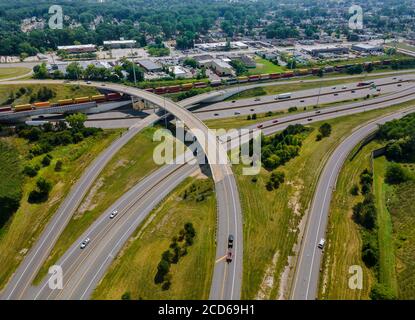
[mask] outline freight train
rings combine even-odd
[[[150,88],[146,88],[145,91],[157,94],[175,93],[185,91],[196,88],[216,87],[222,85],[229,85],[241,83],[247,83],[259,81],[279,79],[282,78],[290,78],[296,76],[314,75],[318,74],[320,68],[309,68],[307,69],[298,69],[281,73],[262,74],[258,75],[242,76],[231,78],[224,80],[215,80],[204,82],[187,83],[179,85],[169,86]],[[323,73],[338,72],[342,72],[355,65],[353,64],[348,64],[344,65],[322,67]],[[360,65],[366,67],[370,65],[376,66],[381,65],[390,65],[393,60],[378,60],[380,61],[366,62]]]
[[[119,93],[110,93],[106,94],[102,94],[90,96],[81,97],[70,99],[65,99],[59,100],[55,103],[48,102],[39,102],[31,104],[27,104],[17,105],[13,107],[9,106],[0,108],[0,112],[11,112],[9,111],[17,112],[35,110],[43,109],[68,105],[78,104],[90,102],[98,102],[96,103],[111,101],[117,101],[122,99],[123,95]]]

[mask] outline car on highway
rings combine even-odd
[[[308,119],[306,120],[308,121],[312,121],[312,119],[310,118]]]
[[[300,100],[301,103],[305,102],[303,101],[305,100]]]
[[[323,249],[325,244],[325,239],[323,238],[321,238],[318,244],[318,248],[321,249]]]
[[[237,100],[232,100],[232,103],[235,103],[236,101]]]
[[[263,128],[263,125],[261,124],[262,125],[258,125],[257,128]]]
[[[251,112],[256,111],[254,109],[250,109],[250,111],[253,111]]]
[[[219,114],[218,113],[214,113],[214,116],[219,116]]]
[[[280,121],[276,120],[273,120],[272,123],[278,123]]]
[[[255,98],[254,101],[260,101],[262,99],[258,98]]]
[[[227,263],[231,263],[232,261],[232,254],[231,250],[228,250],[226,257],[226,261]]]
[[[233,248],[233,246],[234,238],[232,234],[231,233],[228,237],[228,248]]]
[[[240,112],[239,111],[235,111],[234,114],[236,115],[240,115]]]
[[[347,89],[347,86],[343,86],[342,89]]]
[[[334,93],[334,96],[338,96],[338,93]]]
[[[333,91],[334,90],[338,87],[332,87]]]
[[[351,93],[355,93],[355,90],[352,90]]]
[[[86,82],[88,85],[92,83],[91,81],[88,81]]]
[[[112,219],[118,214],[118,210],[113,210],[110,215],[109,218]]]
[[[322,112],[320,111],[316,111],[315,114],[320,114]]]
[[[85,238],[87,239],[84,239],[80,245],[80,248],[83,249],[89,244],[90,240],[90,238]]]

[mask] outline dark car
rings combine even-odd
[[[227,263],[231,263],[232,261],[232,253],[229,249],[228,252],[226,256],[226,261]]]
[[[229,235],[228,238],[228,248],[233,248],[233,245],[234,239],[233,235]]]

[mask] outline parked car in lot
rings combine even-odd
[[[85,238],[87,239],[83,240],[80,246],[81,249],[83,249],[89,244],[90,240],[90,238]]]
[[[323,249],[325,244],[325,239],[323,238],[321,238],[318,244],[318,248],[321,249]]]
[[[228,250],[226,257],[226,261],[227,263],[231,263],[232,261],[232,254],[231,250]]]
[[[233,248],[233,246],[234,238],[232,234],[231,233],[228,237],[228,248]]]

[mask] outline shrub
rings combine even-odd
[[[37,175],[39,168],[39,166],[38,165],[32,166],[28,165],[24,167],[23,172],[26,175],[30,177],[35,177]]]
[[[356,196],[359,194],[359,188],[356,184],[354,185],[353,185],[350,191],[351,195]]]
[[[131,300],[131,293],[128,291],[126,292],[121,296],[121,300]]]
[[[50,165],[52,157],[50,154],[48,154],[44,156],[41,162],[43,167],[46,167]]]
[[[370,294],[370,298],[373,300],[394,300],[397,298],[396,297],[390,288],[389,288],[382,284],[378,283],[376,283],[372,288]]]
[[[60,160],[58,160],[55,165],[54,171],[55,170],[56,172],[60,172],[62,170],[63,162]]]
[[[389,164],[386,170],[385,181],[389,184],[399,184],[408,180],[408,178],[409,178],[407,173],[399,164],[395,163],[390,163],[392,164]]]

